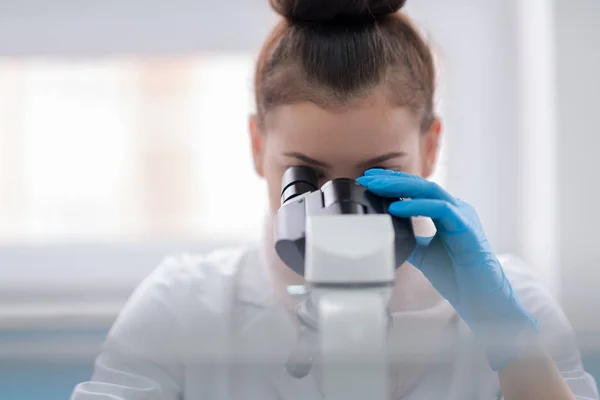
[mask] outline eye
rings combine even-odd
[[[286,170],[289,168],[293,167],[302,166],[310,168],[315,172],[318,179],[321,180],[325,178],[326,176],[324,172],[318,169],[313,166],[307,165],[297,164],[293,164],[295,165],[290,165],[286,166]]]

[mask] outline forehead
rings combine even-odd
[[[366,99],[359,103],[342,109],[325,109],[308,102],[280,106],[274,109],[269,113],[266,125],[268,138],[282,147],[295,150],[303,148],[323,148],[329,150],[333,147],[342,150],[350,148],[355,151],[363,151],[368,153],[388,147],[392,150],[405,146],[419,136],[419,118],[412,110],[406,107],[394,107],[376,99]]]

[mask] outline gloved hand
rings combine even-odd
[[[530,336],[538,331],[538,323],[524,308],[514,292],[489,244],[475,211],[472,206],[452,196],[436,184],[416,176],[396,171],[372,169],[356,180],[376,195],[394,198],[411,198],[392,203],[388,210],[391,215],[405,218],[421,216],[431,218],[438,233],[427,243],[418,244],[408,261],[422,272],[442,296],[446,298],[479,339],[485,344],[490,364],[494,370],[500,369],[520,354],[523,349],[520,345],[523,335]]]

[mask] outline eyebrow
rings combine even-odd
[[[294,158],[301,162],[324,168],[331,168],[331,165],[327,163],[317,160],[306,155],[301,153],[295,152],[288,152],[283,154],[288,157]]]
[[[408,154],[404,152],[389,152],[365,161],[361,162],[356,166],[361,167],[369,167],[386,161],[395,158],[405,157]]]
[[[397,158],[406,156],[406,152],[389,152],[373,158],[361,162],[356,165],[359,167],[366,167],[378,164],[386,161],[393,158]],[[288,152],[284,154],[285,156],[297,159],[297,160],[311,165],[316,166],[323,168],[331,168],[331,165],[325,162],[317,160],[304,154],[296,152]]]

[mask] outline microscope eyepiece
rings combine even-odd
[[[281,199],[281,205],[292,199],[300,195],[317,190],[318,188],[318,177],[316,171],[309,167],[303,166],[295,166],[287,169],[283,176],[282,182]]]
[[[317,172],[307,166],[295,166],[287,169],[283,176],[281,195],[281,206],[277,213],[275,224],[275,250],[283,262],[295,272],[304,277],[304,269],[306,234],[306,226],[308,218],[316,216],[382,214],[386,214],[390,203],[395,200],[376,196],[353,179],[345,178],[338,178],[328,181],[319,188],[319,178]],[[416,243],[410,219],[393,217],[392,222],[394,227],[396,264],[397,268],[407,259],[414,249]]]
[[[364,205],[365,193],[365,188],[352,179],[346,178],[338,178],[329,181],[321,187],[323,198],[324,208],[328,209],[334,205],[337,214],[366,214],[367,211]]]

